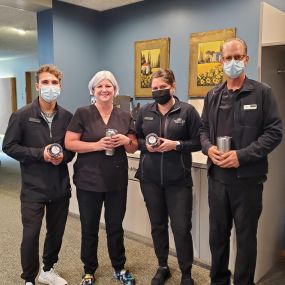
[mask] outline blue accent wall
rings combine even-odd
[[[68,4],[61,2],[53,1],[53,25],[54,47],[54,64],[60,68],[64,74],[62,83],[63,87],[62,94],[58,102],[71,111],[75,111],[77,107],[90,104],[90,96],[87,86],[89,81],[94,74],[96,70],[100,69],[99,64],[99,59],[102,55],[99,51],[100,40],[98,30],[103,23],[99,23],[99,17],[96,11]]]
[[[105,23],[102,29],[103,48],[100,55],[100,67],[109,69],[114,72],[117,77],[121,89],[120,93],[133,96],[134,90],[134,41],[143,40],[165,37],[170,37],[171,41],[170,48],[170,66],[173,70],[175,74],[177,83],[177,95],[184,101],[188,100],[189,54],[189,39],[190,33],[233,27],[237,28],[237,36],[242,38],[248,43],[249,49],[250,62],[247,72],[250,77],[257,80],[258,74],[257,66],[258,62],[259,30],[260,12],[260,0],[242,0],[238,1],[230,0],[201,1],[191,0],[159,0],[153,1],[149,0],[132,5],[108,11],[103,14]]]
[[[53,38],[53,55],[54,63],[64,72],[63,87],[63,94],[59,101],[64,106],[73,111],[78,107],[89,103],[89,95],[87,87],[88,82],[94,73],[100,70],[105,69],[112,71],[117,78],[120,86],[120,94],[134,95],[134,41],[166,37],[170,37],[171,41],[170,48],[170,66],[174,71],[177,82],[177,95],[184,101],[188,100],[189,56],[189,37],[191,33],[235,27],[237,31],[237,36],[243,38],[248,44],[250,60],[247,70],[248,76],[254,79],[258,79],[258,61],[260,18],[260,0],[217,0],[213,1],[179,0],[147,0],[126,6],[99,13],[95,11],[54,0],[52,12]]]
[[[37,21],[38,43],[39,65],[46,64],[51,64],[54,62],[53,49],[54,49],[53,44],[53,13],[52,9],[50,9],[37,13]]]

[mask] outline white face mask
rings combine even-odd
[[[40,89],[40,95],[42,99],[48,103],[50,103],[57,100],[59,96],[61,91],[60,87],[54,86],[42,86]]]
[[[224,63],[223,68],[225,74],[229,77],[233,79],[238,78],[242,73],[245,69],[245,65],[243,60],[236,60],[232,59],[231,61],[227,62]]]

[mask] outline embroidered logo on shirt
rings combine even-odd
[[[177,124],[181,124],[182,126],[185,122],[186,121],[181,118],[178,118],[173,121]]]
[[[144,117],[144,120],[149,120],[150,121],[154,119],[153,117]]]
[[[41,120],[39,119],[30,117],[29,120],[30,122],[41,123]]]

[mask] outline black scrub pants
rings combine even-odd
[[[257,238],[256,238],[258,222],[262,209],[262,198],[263,184],[252,183],[224,184],[217,181],[209,177],[209,190],[210,224],[210,247],[212,256],[211,279],[211,285],[229,285],[231,273],[228,268],[230,248],[230,235],[232,227],[234,221],[236,231],[237,245],[237,254],[235,263],[234,282],[235,285],[254,285],[254,276],[256,264],[257,246]]]
[[[102,207],[104,202],[105,214],[105,222],[107,237],[107,243],[109,256],[113,267],[115,271],[123,270],[126,260],[124,242],[124,233],[122,225],[126,210],[127,188],[123,191],[99,192],[86,191],[81,189],[77,189],[77,196],[79,207],[82,233],[81,248],[81,259],[84,265],[84,270],[86,274],[94,274],[98,266],[98,259],[97,255],[99,226]]]
[[[21,201],[21,210],[23,229],[23,236],[21,246],[21,261],[23,273],[20,275],[23,279],[29,282],[33,282],[35,279],[39,271],[39,238],[44,214],[46,214],[46,234],[43,253],[43,262],[46,268],[52,268],[54,264],[58,261],[58,255],[62,244],[62,240],[67,219],[69,204],[69,197],[63,199],[46,203],[25,202]]]
[[[158,261],[159,266],[165,267],[168,263],[169,245],[168,220],[170,217],[171,226],[174,237],[175,244],[178,261],[182,274],[191,275],[191,271],[193,260],[193,245],[191,232],[192,222],[191,224],[192,212],[192,186],[181,186],[173,185],[163,186],[152,183],[141,182],[140,184],[150,219],[151,227],[151,232],[155,251]]]

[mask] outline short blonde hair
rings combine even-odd
[[[94,93],[94,87],[96,87],[101,81],[106,79],[110,81],[112,84],[115,90],[115,95],[116,97],[119,93],[119,86],[114,76],[110,71],[103,70],[96,73],[89,82],[88,87],[90,94],[93,95]]]

